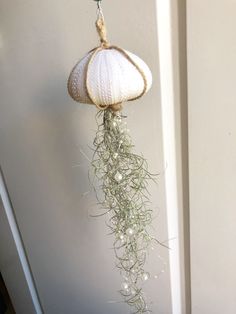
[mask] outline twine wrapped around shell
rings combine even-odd
[[[73,99],[81,103],[92,104],[96,105],[100,109],[105,109],[109,107],[115,111],[121,110],[123,102],[134,100],[139,98],[149,90],[152,84],[152,75],[150,70],[143,60],[132,53],[115,46],[109,44],[106,37],[106,31],[103,16],[100,16],[96,22],[97,31],[100,37],[101,45],[87,53],[74,67],[71,72],[68,81],[68,92]]]

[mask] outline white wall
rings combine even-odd
[[[86,198],[81,195],[90,189],[87,174],[88,163],[80,152],[80,147],[89,155],[87,144],[92,142],[95,129],[95,108],[73,102],[67,95],[66,83],[69,72],[76,61],[98,43],[94,25],[96,10],[94,1],[69,1],[1,0],[0,5],[0,91],[1,95],[0,114],[0,161],[5,177],[17,221],[44,312],[48,314],[80,313],[115,314],[126,312],[127,308],[121,304],[112,304],[107,301],[117,299],[120,280],[118,273],[114,270],[114,256],[110,249],[111,241],[106,235],[107,230],[102,219],[88,219],[88,211],[94,206],[94,197],[90,193]],[[182,277],[183,303],[190,314],[190,294],[188,274],[188,255],[188,178],[190,191],[191,294],[192,302],[192,314],[236,314],[235,292],[236,288],[236,254],[234,248],[235,231],[236,141],[235,76],[236,70],[235,55],[236,49],[235,24],[236,0],[187,0],[187,38],[188,82],[185,81],[185,1],[172,1],[172,29],[174,57],[174,77],[177,162]],[[153,171],[161,173],[158,186],[151,189],[155,211],[155,233],[160,240],[168,239],[165,200],[163,149],[155,1],[129,0],[112,1],[112,6],[103,1],[110,41],[138,54],[148,63],[154,74],[154,84],[152,90],[143,98],[124,107],[137,150],[146,156]],[[168,314],[172,312],[171,305],[169,268],[157,281],[152,280],[147,286],[148,293],[153,301],[153,313]],[[11,252],[12,269],[20,269],[15,280],[22,281],[22,274],[9,237],[2,236],[0,242],[0,270],[9,284],[15,283],[10,276],[10,267],[6,267],[3,252]],[[1,234],[10,234],[4,211],[0,208]],[[26,306],[22,311],[28,314],[33,305],[28,301],[19,306]],[[161,266],[156,259],[152,264],[153,272]],[[168,252],[160,248],[160,254],[168,261]],[[186,90],[188,84],[188,109],[186,105]],[[6,250],[6,243],[10,243],[12,250]],[[189,179],[187,152],[189,147]],[[83,167],[73,167],[80,163]]]
[[[13,1],[1,0],[0,5],[0,90],[1,94],[0,133],[0,161],[6,180],[16,217],[19,226],[43,309],[48,314],[82,313],[86,314],[125,313],[128,309],[122,304],[111,304],[106,301],[119,299],[117,292],[120,286],[120,278],[114,267],[113,251],[109,249],[112,241],[107,236],[107,230],[102,219],[88,219],[88,212],[94,204],[94,197],[90,193],[86,198],[81,195],[90,189],[87,174],[88,163],[80,153],[80,148],[89,154],[87,144],[91,144],[96,126],[94,117],[96,112],[94,107],[75,103],[67,96],[66,83],[68,75],[75,62],[98,43],[94,25],[96,14],[96,6],[94,1],[18,0]],[[139,55],[148,63],[154,74],[153,88],[143,99],[126,105],[125,112],[128,116],[128,123],[138,152],[142,152],[148,158],[151,170],[161,173],[158,186],[152,188],[156,235],[161,241],[168,239],[167,235],[163,175],[165,166],[163,162],[159,84],[155,0],[149,0],[147,4],[140,0],[121,1],[112,1],[112,5],[104,2],[104,12],[106,17],[110,41]],[[166,273],[157,280],[152,280],[146,287],[153,302],[153,313],[171,314],[169,273],[167,268]],[[152,263],[153,273],[160,268],[160,263],[156,260]],[[160,247],[160,254],[168,261],[168,252]],[[82,167],[72,167],[80,162]]]
[[[190,173],[190,214],[191,250],[192,314],[236,314],[236,273],[235,269],[236,261],[235,241],[236,237],[236,136],[236,90],[235,86],[236,76],[236,1],[230,0],[187,0],[188,60],[189,117],[189,151]]]

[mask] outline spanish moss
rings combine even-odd
[[[133,313],[150,313],[143,289],[144,283],[150,278],[150,274],[145,269],[145,263],[149,248],[152,242],[158,241],[149,234],[149,227],[152,222],[152,212],[149,199],[148,186],[150,180],[155,180],[155,176],[148,171],[147,161],[141,156],[134,153],[130,136],[126,127],[125,117],[119,112],[115,112],[109,109],[103,111],[99,111],[97,116],[98,128],[94,142],[94,153],[92,163],[92,167],[95,177],[98,181],[95,186],[98,202],[103,211],[101,215],[109,213],[108,226],[114,238],[113,246],[116,259],[116,265],[123,279],[120,290],[125,302],[131,307]]]

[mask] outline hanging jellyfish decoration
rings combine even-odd
[[[125,117],[122,113],[122,103],[140,98],[149,90],[152,84],[152,75],[150,69],[139,57],[132,53],[109,43],[107,39],[104,17],[101,8],[100,0],[96,0],[98,8],[98,16],[96,22],[96,26],[100,39],[100,45],[87,53],[73,68],[68,79],[68,93],[76,102],[95,105],[99,110],[97,115],[98,129],[94,141],[94,152],[91,167],[98,182],[97,187],[95,187],[99,205],[110,215],[108,225],[114,237],[113,247],[116,259],[116,265],[119,270],[124,281],[121,285],[120,292],[127,304],[131,306],[135,313],[149,313],[147,302],[143,289],[143,283],[150,278],[150,273],[144,270],[149,248],[155,243],[162,244],[150,234],[150,226],[152,222],[152,212],[149,199],[148,186],[150,180],[155,180],[155,176],[148,171],[147,161],[141,156],[133,152],[133,146],[126,126]],[[102,198],[98,196],[102,190]]]

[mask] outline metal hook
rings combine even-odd
[[[102,13],[101,1],[103,0],[93,0],[97,2],[97,17],[100,18],[104,19],[103,12]]]
[[[97,6],[98,10],[101,10],[101,1],[103,0],[93,0],[97,2]]]

